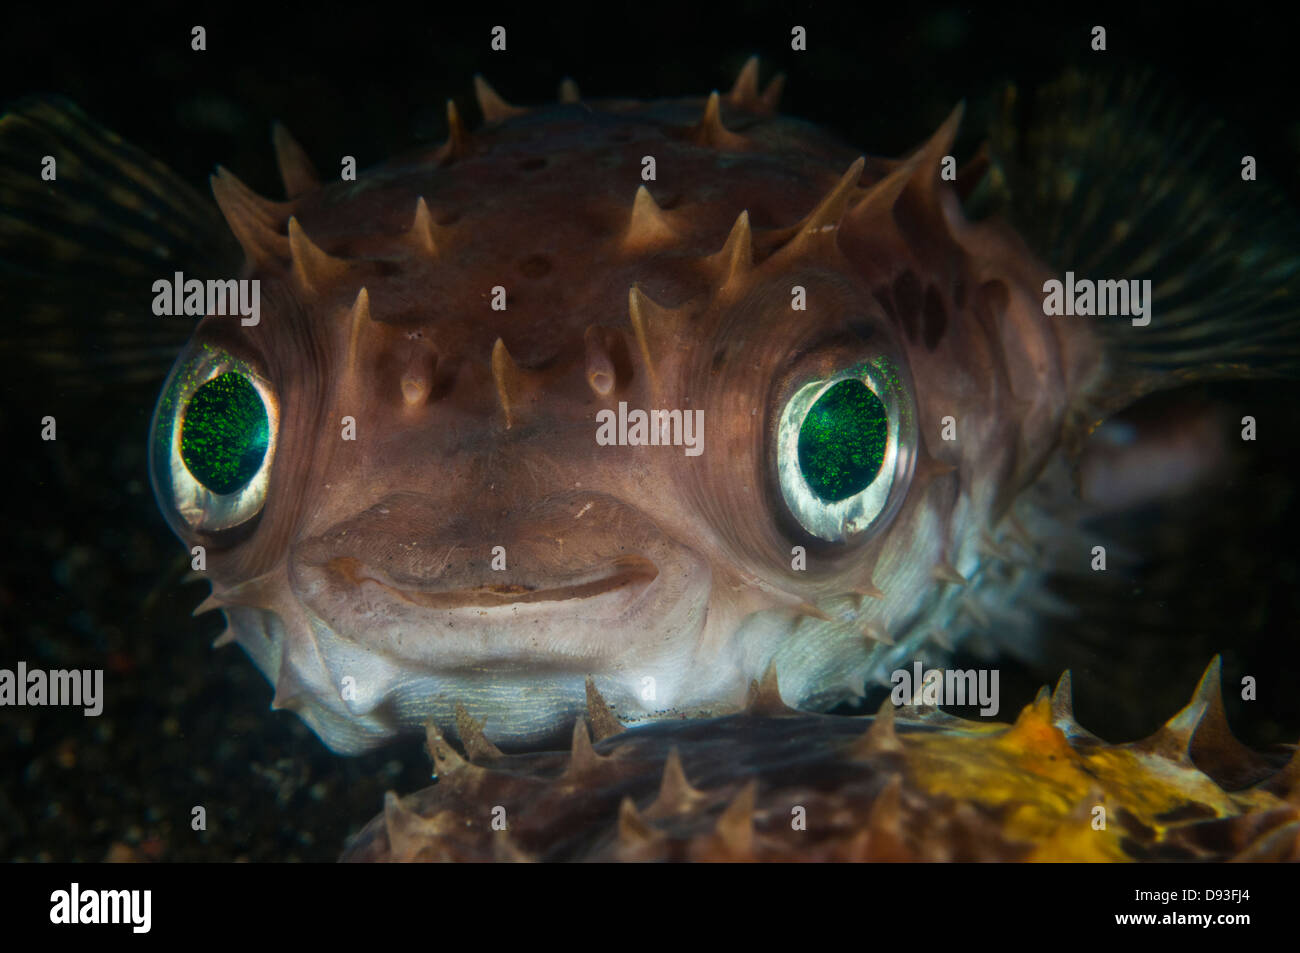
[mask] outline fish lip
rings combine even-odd
[[[525,502],[471,499],[458,509],[421,492],[389,492],[292,543],[287,566],[289,588],[302,613],[317,622],[310,629],[311,650],[341,677],[382,661],[388,678],[401,683],[423,673],[472,672],[478,680],[511,669],[593,673],[634,664],[676,670],[690,651],[708,610],[711,574],[707,560],[691,546],[666,533],[640,509],[608,494],[585,491]]]
[[[522,607],[548,608],[560,611],[611,596],[626,609],[639,601],[660,576],[659,567],[650,559],[640,556],[621,556],[602,566],[574,576],[571,582],[542,587],[485,584],[474,587],[451,589],[400,582],[350,556],[334,556],[318,568],[355,586],[371,585],[405,603],[427,609],[483,615],[496,610],[516,610]]]

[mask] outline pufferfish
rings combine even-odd
[[[274,686],[273,707],[294,710],[334,752],[362,753],[405,731],[427,729],[443,781],[416,807],[391,799],[381,825],[384,856],[479,856],[447,847],[469,824],[492,844],[485,856],[604,856],[608,837],[561,846],[491,837],[488,810],[514,789],[521,812],[543,784],[569,799],[585,784],[612,799],[607,825],[626,856],[673,856],[672,837],[725,857],[754,853],[754,803],[778,766],[783,789],[823,788],[820,823],[836,816],[844,856],[1027,856],[1033,841],[1058,845],[1056,856],[1125,857],[1125,826],[1102,846],[1068,824],[1082,802],[1112,803],[1152,838],[1176,822],[1272,813],[1270,857],[1295,849],[1294,777],[1236,801],[1181,756],[1191,750],[1212,691],[1183,713],[1178,743],[1106,762],[1117,787],[1101,794],[1078,780],[1108,776],[1091,763],[1063,781],[1035,765],[1104,756],[1044,696],[1011,728],[968,723],[918,708],[859,721],[816,714],[857,699],[918,659],[938,660],[976,634],[1000,642],[1030,640],[1068,485],[1064,460],[1107,416],[1143,394],[1181,382],[1252,373],[1292,352],[1291,259],[1222,250],[1223,209],[1250,204],[1195,184],[1174,274],[1146,242],[1144,215],[1169,199],[1154,170],[1181,182],[1188,169],[1150,130],[1127,141],[1136,171],[1109,198],[1087,188],[1114,113],[1069,111],[1034,137],[958,167],[952,154],[963,108],[903,159],[866,157],[818,128],[777,113],[780,77],[761,91],[753,59],[727,94],[700,99],[587,101],[567,82],[554,106],[514,107],[476,77],[483,126],[470,134],[449,101],[447,142],[328,183],[282,126],[273,136],[287,199],[263,199],[222,168],[210,180],[218,207],[243,256],[237,278],[260,283],[258,322],[212,313],[202,318],[164,385],[151,426],[149,460],[159,506],[186,547],[202,547],[213,592],[199,611],[221,609],[229,625],[217,643],[239,643]],[[1078,268],[1105,280],[1157,276],[1149,327],[1120,316],[1047,316],[1043,293],[1059,272],[1004,218],[969,211],[1019,161],[1046,180],[1021,206],[1068,222]],[[570,760],[496,772],[467,763],[443,738],[451,735],[486,762],[574,740]],[[897,818],[907,803],[953,821],[913,835],[953,848],[938,854],[903,844]],[[678,748],[695,767],[716,751],[710,797],[687,781]],[[1250,280],[1261,286],[1225,343],[1222,323]],[[1021,802],[1059,827],[997,821]],[[662,773],[659,798],[638,809],[638,779]],[[1184,267],[1199,249],[1214,259],[1203,275]],[[592,749],[583,716],[610,739]],[[1169,758],[1187,773],[1174,779],[1151,758]],[[26,122],[66,122],[33,108]],[[654,771],[631,768],[649,750]]]
[[[289,201],[261,200],[223,169],[213,179],[214,194],[262,289],[260,323],[205,317],[162,391],[151,435],[150,461],[159,503],[186,544],[205,544],[213,592],[203,608],[222,608],[236,640],[275,683],[274,706],[294,709],[333,750],[356,753],[430,721],[450,726],[458,704],[499,744],[533,747],[562,739],[583,707],[589,678],[627,724],[738,711],[752,682],[774,665],[789,704],[818,711],[860,695],[937,636],[954,642],[988,599],[1012,600],[1033,571],[992,588],[985,551],[1009,546],[1010,502],[1042,468],[1102,372],[1100,347],[1085,323],[1043,319],[1040,270],[1030,270],[1013,234],[966,223],[941,173],[961,112],[906,161],[867,161],[823,134],[774,114],[774,93],[759,95],[751,69],[724,100],[594,104],[580,101],[524,112],[477,84],[487,126],[470,138],[453,115],[446,145],[325,188],[316,185],[296,148],[280,137]],[[617,415],[624,445],[602,440],[603,411]],[[699,447],[685,446],[686,424],[698,420]],[[961,439],[940,439],[947,418]]]

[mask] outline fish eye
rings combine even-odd
[[[794,518],[812,536],[831,542],[847,541],[886,524],[901,503],[910,480],[916,443],[915,421],[910,396],[891,361],[881,357],[810,379],[797,386],[786,400],[780,414],[776,434],[777,474],[783,499]]]
[[[183,356],[175,365],[156,407],[150,441],[151,474],[156,494],[176,529],[209,532],[231,529],[252,520],[264,506],[275,449],[279,408],[271,385],[251,364],[213,346],[200,346],[197,351]]]

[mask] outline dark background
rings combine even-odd
[[[1004,79],[1031,88],[1073,64],[1114,71],[1150,67],[1206,113],[1225,118],[1274,184],[1300,200],[1300,123],[1295,105],[1295,13],[1280,21],[1263,7],[1075,9],[938,5],[751,4],[728,9],[644,3],[446,13],[433,6],[329,5],[113,9],[30,3],[7,11],[0,46],[0,100],[53,91],[75,100],[91,116],[165,162],[206,195],[206,177],[220,162],[264,195],[281,195],[268,133],[272,119],[283,119],[326,173],[342,154],[354,155],[363,169],[414,143],[445,137],[444,100],[452,96],[471,127],[477,122],[470,76],[482,71],[507,100],[523,104],[553,99],[561,78],[573,76],[586,98],[699,95],[728,87],[748,54],[763,56],[763,81],[777,68],[789,74],[782,110],[823,124],[870,153],[898,154],[924,138],[962,97],[972,106],[957,151],[968,156],[980,139],[985,95]],[[182,582],[187,560],[154,507],[143,457],[155,389],[104,383],[91,399],[20,365],[4,368],[1,428],[5,546],[0,556],[0,666],[105,668],[108,701],[100,719],[61,710],[0,709],[0,858],[26,860],[175,859],[333,859],[347,836],[380,810],[383,790],[412,791],[427,784],[428,766],[417,738],[356,760],[334,757],[291,714],[268,711],[271,689],[239,650],[210,651],[219,620],[189,617],[207,585]],[[1179,505],[1131,520],[1164,556],[1121,578],[1107,597],[1081,596],[1088,618],[1060,629],[1061,652],[1034,664],[1004,661],[1003,717],[1010,717],[1066,664],[1073,664],[1079,720],[1113,742],[1145,735],[1182,705],[1211,654],[1222,651],[1229,684],[1250,673],[1260,678],[1260,700],[1246,706],[1229,693],[1229,715],[1239,734],[1257,747],[1295,741],[1300,730],[1296,539],[1300,524],[1291,467],[1300,427],[1291,384],[1243,383],[1198,389],[1235,418],[1252,412],[1262,433],[1238,468]],[[57,443],[40,442],[38,420],[48,412],[60,420]],[[509,52],[490,52],[489,32],[496,23],[508,27]],[[209,811],[207,832],[189,830],[190,808],[202,804]],[[1109,51],[1089,51],[1089,28],[1107,26]],[[790,27],[807,27],[809,51],[789,50]],[[207,27],[207,52],[190,51],[190,27]]]

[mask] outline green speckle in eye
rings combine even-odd
[[[181,458],[193,477],[211,491],[218,494],[229,494],[245,486],[257,472],[268,449],[269,425],[266,410],[259,393],[244,375],[227,371],[200,386],[189,399],[181,430]]]
[[[851,497],[871,484],[882,466],[888,441],[888,416],[882,401],[859,379],[845,379],[831,386],[810,408],[801,426],[798,439],[798,460],[800,469],[811,490],[824,500],[835,502]]]

